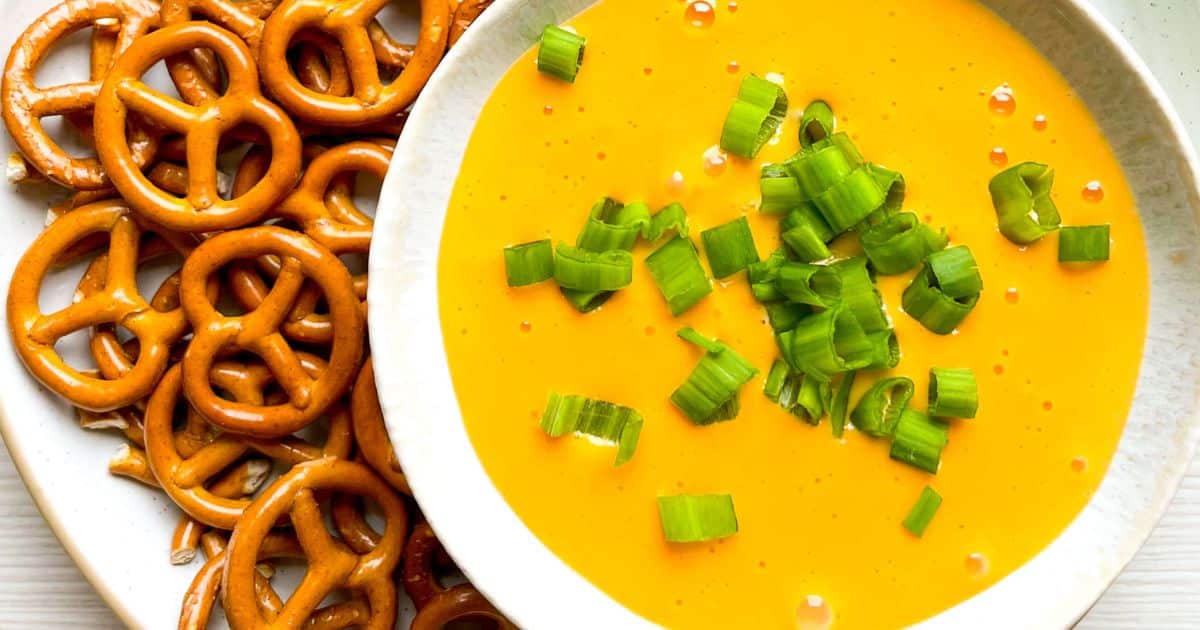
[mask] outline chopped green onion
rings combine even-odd
[[[870,350],[866,355],[866,368],[889,369],[897,366],[900,360],[900,348],[894,329],[888,329],[867,334],[866,336],[870,344]]]
[[[890,326],[883,309],[882,299],[868,268],[866,258],[860,256],[840,261],[831,266],[841,276],[841,302],[859,323],[867,334],[887,330]]]
[[[725,121],[721,136],[720,144],[721,148],[735,155],[750,159],[754,158],[765,143],[774,135],[787,111],[787,97],[782,87],[754,75],[747,75],[741,84],[737,99],[731,107]]]
[[[831,398],[830,384],[815,378],[804,376],[800,383],[790,410],[794,416],[799,417],[807,423],[816,426],[825,413],[825,401]]]
[[[917,537],[921,537],[941,505],[944,498],[932,488],[927,485],[903,522],[903,526],[911,533]]]
[[[560,242],[556,249],[555,280],[563,288],[584,291],[613,291],[629,285],[632,281],[632,257],[628,251],[616,250],[592,252]]]
[[[1024,162],[999,173],[989,182],[989,189],[998,218],[1000,232],[1013,243],[1023,245],[1035,242],[1046,234],[1059,228],[1061,217],[1050,195],[1053,182],[1053,170],[1043,164]]]
[[[906,377],[891,377],[876,382],[862,396],[851,414],[851,421],[859,431],[875,437],[889,436],[894,432],[896,424],[914,394],[915,387],[913,381]]]
[[[717,410],[710,419],[709,423],[715,423],[735,419],[740,411],[740,397],[736,394],[734,397],[717,409]]]
[[[504,258],[508,287],[519,287],[534,284],[552,278],[554,274],[554,266],[553,247],[549,239],[535,241],[511,246],[504,248]]]
[[[668,542],[681,543],[702,542],[731,536],[739,530],[731,495],[725,494],[712,494],[710,495],[687,495],[659,496],[657,500],[660,518],[664,536]]]
[[[792,371],[785,362],[777,358],[773,363],[764,382],[763,391],[765,396],[773,402],[778,403],[786,381]]]
[[[825,243],[810,225],[802,225],[782,233],[782,240],[800,260],[807,262],[814,262],[829,259],[832,255]]]
[[[712,292],[711,283],[701,263],[696,249],[691,240],[685,237],[675,237],[647,257],[645,262],[660,291],[666,300],[671,314],[677,316],[686,311]]]
[[[635,417],[630,417],[622,429],[618,442],[618,451],[614,466],[619,466],[627,462],[632,458],[637,446],[644,421],[639,414]]]
[[[943,295],[955,299],[977,295],[983,290],[983,283],[975,259],[967,246],[960,245],[929,254],[928,265]]]
[[[555,438],[571,433],[586,435],[619,446],[615,465],[619,466],[631,458],[636,448],[643,420],[638,411],[609,402],[577,395],[561,395],[552,391],[539,425],[548,436]]]
[[[689,327],[677,332],[680,337],[705,349],[705,354],[684,383],[672,393],[670,400],[678,408],[696,425],[704,425],[733,418],[728,412],[722,414],[722,408],[734,402],[740,389],[758,372],[751,364],[722,342],[704,337]]]
[[[935,367],[930,369],[930,378],[928,394],[928,411],[931,416],[942,417],[951,417],[969,419],[975,417],[978,407],[978,388],[976,378],[972,370],[968,368],[939,368]]]
[[[564,288],[560,288],[561,292],[570,304],[582,313],[588,313],[598,309],[612,297],[616,293],[613,291],[583,291]]]
[[[882,206],[886,199],[886,193],[878,184],[869,170],[865,168],[858,168],[812,200],[831,228],[838,233],[844,232],[858,224]]]
[[[840,305],[802,319],[793,330],[777,335],[777,339],[785,358],[793,368],[819,380],[829,381],[833,375],[866,366],[867,362],[861,352],[870,350],[870,343],[862,329],[852,314]]]
[[[805,108],[801,120],[799,136],[801,147],[808,148],[814,143],[825,139],[833,133],[836,124],[832,110],[824,100],[817,100],[812,102]]]
[[[574,82],[583,60],[586,39],[578,34],[552,24],[545,27],[541,36],[537,58],[537,69],[541,72],[571,83]]]
[[[775,302],[785,299],[776,286],[776,281],[779,269],[787,259],[787,255],[784,249],[776,249],[767,259],[747,265],[748,280],[751,286],[752,293],[757,301],[762,303]]]
[[[815,206],[809,203],[804,203],[787,214],[780,222],[781,234],[802,226],[807,226],[825,243],[831,242],[837,235],[825,220]]]
[[[591,252],[604,252],[617,249],[631,251],[640,235],[642,226],[649,221],[649,211],[644,203],[633,203],[625,205],[614,199],[606,197],[597,202],[590,211],[584,227],[577,238],[576,247]]]
[[[797,180],[801,189],[807,198],[814,199],[843,180],[858,168],[852,156],[848,156],[840,146],[829,143],[823,143],[803,153],[786,163]]]
[[[805,317],[814,311],[809,305],[783,302],[765,304],[769,323],[773,330],[778,332],[792,329]]]
[[[941,453],[948,442],[948,426],[940,421],[935,420],[916,410],[909,407],[903,410],[895,426],[890,453],[891,458],[901,461],[932,474],[937,474],[940,462]]]
[[[689,231],[686,211],[680,203],[671,203],[654,214],[649,222],[642,230],[642,238],[651,242],[656,241],[669,231],[674,231],[679,237],[687,237]]]
[[[793,262],[785,262],[778,269],[776,283],[778,290],[791,302],[821,307],[828,307],[836,303],[843,289],[843,278],[837,269],[833,267]]]
[[[747,218],[743,216],[720,226],[701,232],[702,241],[714,276],[719,279],[725,278],[745,268],[752,263],[760,262]]]
[[[862,231],[860,235],[860,241],[865,254],[877,272],[884,275],[892,275],[906,272],[915,267],[931,253],[943,249],[948,241],[944,231],[936,233],[928,226],[920,222],[916,215],[910,212],[903,212],[888,217]]]
[[[857,372],[851,371],[844,374],[833,399],[830,414],[831,418],[832,430],[834,437],[839,438],[843,435],[850,395]]]
[[[1110,228],[1109,224],[1086,226],[1070,226],[1061,228],[1058,243],[1058,262],[1100,262],[1109,260],[1110,251]]]
[[[930,266],[926,265],[914,278],[912,282],[902,294],[902,306],[904,311],[934,333],[945,335],[951,333],[967,316],[971,312],[978,300],[978,294],[956,299],[948,297],[938,288]]]
[[[765,213],[775,213],[786,212],[801,205],[806,199],[800,189],[799,183],[791,174],[788,169],[780,165],[770,164],[762,166],[760,181],[761,200],[759,210]]]
[[[877,164],[868,164],[867,167],[870,171],[882,190],[886,193],[885,200],[881,208],[867,219],[874,218],[876,222],[895,214],[901,210],[906,194],[906,185],[903,174]]]

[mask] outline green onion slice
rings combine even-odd
[[[765,143],[775,134],[787,112],[787,97],[782,87],[754,75],[747,75],[740,86],[737,99],[733,104],[726,118],[721,136],[720,144],[721,148],[735,155],[750,159],[754,158]]]
[[[727,277],[760,260],[753,239],[747,218],[743,216],[725,224],[701,232],[702,242],[714,276],[719,279]]]
[[[843,290],[843,275],[834,267],[792,262],[788,261],[779,266],[776,279],[777,289],[791,302],[821,307],[828,307],[836,304]]]
[[[937,474],[940,462],[941,453],[948,442],[948,427],[945,423],[935,420],[909,406],[903,410],[895,426],[890,453],[891,458],[901,461],[932,474]]]
[[[877,222],[900,211],[906,195],[906,183],[902,174],[898,172],[877,164],[867,164],[868,168],[881,189],[885,191],[885,200],[881,208],[868,218],[870,222]]]
[[[867,259],[861,256],[840,261],[831,266],[841,276],[841,302],[859,323],[866,333],[872,333],[888,330],[890,326],[883,308],[883,302],[867,264]]]
[[[983,282],[973,255],[967,245],[959,245],[930,254],[928,258],[928,265],[942,293],[947,297],[957,299],[979,294],[983,288]]]
[[[853,156],[847,155],[841,146],[830,143],[823,143],[786,162],[807,198],[814,199],[842,181],[860,166],[853,161]]]
[[[561,292],[570,304],[577,310],[582,313],[588,313],[598,309],[606,303],[615,293],[614,291],[583,291],[571,289],[560,288]]]
[[[767,259],[747,265],[747,273],[752,292],[756,300],[762,303],[776,302],[785,299],[776,286],[776,280],[778,276],[778,270],[787,259],[786,251],[782,249],[775,250]]]
[[[773,363],[764,382],[763,391],[764,395],[773,402],[778,403],[787,379],[791,374],[791,370],[783,360],[776,359]]]
[[[935,367],[930,369],[930,377],[928,395],[928,411],[931,416],[971,419],[975,417],[978,407],[978,387],[974,372],[968,368],[941,368]]]
[[[711,283],[700,261],[698,253],[692,241],[685,237],[675,237],[645,258],[645,262],[660,291],[666,300],[672,316],[678,316],[689,309],[712,292]]]
[[[870,344],[870,349],[866,356],[866,368],[885,369],[895,368],[899,364],[901,354],[898,339],[893,328],[866,334],[866,336]]]
[[[866,355],[871,350],[871,343],[853,315],[841,305],[804,318],[790,331],[777,335],[777,341],[781,346],[785,358],[793,368],[821,381],[828,381],[836,374],[864,367],[869,363]]]
[[[909,211],[892,215],[865,229],[860,234],[860,243],[873,268],[880,274],[889,275],[904,273],[915,267],[931,253],[944,249],[948,241],[944,230],[937,234],[928,226],[920,222],[916,215]]]
[[[913,381],[906,377],[889,377],[874,383],[862,396],[850,416],[851,421],[858,430],[868,435],[877,437],[890,436],[894,431],[897,422],[913,396],[915,389]]]
[[[808,227],[825,243],[830,243],[838,234],[834,232],[814,205],[806,203],[787,213],[780,223],[781,234],[799,227]]]
[[[552,24],[545,27],[541,36],[537,58],[537,69],[541,72],[571,83],[574,82],[583,60],[586,40],[578,34]]]
[[[576,247],[591,252],[604,252],[617,249],[631,251],[641,233],[642,226],[649,222],[650,218],[648,209],[644,203],[633,203],[626,205],[614,199],[606,197],[597,202],[590,211],[583,229],[577,237]]]
[[[774,302],[765,305],[769,323],[773,331],[778,332],[789,330],[793,328],[804,318],[811,314],[813,310],[809,305],[784,302]]]
[[[1100,262],[1109,260],[1110,250],[1110,228],[1109,224],[1086,226],[1070,226],[1061,228],[1058,243],[1058,262]]]
[[[614,291],[629,285],[632,281],[632,257],[628,251],[614,250],[599,252],[588,251],[560,242],[556,249],[555,280],[563,288],[584,291]]]
[[[834,131],[836,123],[833,112],[829,105],[824,100],[815,100],[806,107],[802,115],[799,134],[800,145],[807,149],[814,143],[828,138]]]
[[[689,231],[686,211],[680,203],[671,203],[654,214],[647,225],[642,228],[642,238],[651,242],[656,241],[669,231],[674,231],[678,236],[687,237]]]
[[[782,233],[782,240],[800,261],[811,262],[826,260],[832,257],[832,253],[824,242],[810,225],[802,225]]]
[[[807,199],[801,191],[798,180],[793,177],[787,168],[776,164],[769,164],[762,167],[759,183],[761,193],[760,212],[769,213],[779,213],[786,212],[803,204]]]
[[[956,299],[946,296],[937,285],[936,280],[929,265],[925,265],[902,294],[902,308],[909,315],[918,321],[926,328],[935,333],[944,335],[949,334],[962,322],[973,309],[979,298],[978,294]]]
[[[726,494],[712,494],[708,495],[685,495],[659,496],[657,500],[660,518],[664,536],[668,542],[679,543],[702,542],[727,537],[737,533],[738,525],[731,495]]]
[[[994,176],[988,186],[998,218],[1000,232],[1014,244],[1025,245],[1037,241],[1046,234],[1059,228],[1061,217],[1050,195],[1054,175],[1053,170],[1044,164],[1025,162],[1009,168]]]
[[[844,374],[842,378],[832,402],[832,406],[830,411],[832,431],[835,438],[841,438],[844,431],[845,424],[850,395],[857,372],[851,371]]]
[[[813,198],[813,202],[834,231],[840,233],[852,228],[880,208],[886,199],[885,191],[881,188],[869,170],[865,168],[859,168],[821,194]]]
[[[554,277],[554,260],[553,247],[549,239],[535,241],[506,247],[503,251],[508,286],[513,287],[525,286],[541,282]]]
[[[541,419],[540,426],[552,439],[571,433],[589,436],[619,446],[615,465],[621,465],[631,458],[636,448],[643,420],[638,411],[609,402],[577,395],[562,395],[552,392]]]
[[[701,426],[724,420],[732,419],[736,414],[736,401],[739,390],[759,371],[751,364],[722,342],[704,337],[689,327],[677,332],[680,337],[703,348],[705,354],[684,383],[672,393],[670,400],[678,408],[695,424]],[[731,416],[728,410],[730,404],[735,405]]]
[[[904,528],[917,537],[921,537],[941,505],[944,498],[932,488],[927,485],[903,522]]]

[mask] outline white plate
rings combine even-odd
[[[495,84],[546,22],[563,20],[592,4],[592,0],[499,0],[439,67],[409,120],[384,186],[370,266],[371,346],[400,350],[375,353],[377,379],[390,432],[418,500],[452,555],[476,585],[516,622],[528,628],[604,628],[649,626],[582,578],[542,545],[508,507],[482,469],[465,431],[449,375],[437,310],[437,260],[446,209],[465,147],[482,107]],[[1063,534],[1034,559],[986,591],[924,623],[929,628],[1008,628],[1063,627],[1079,618],[1132,557],[1168,504],[1200,435],[1197,409],[1200,338],[1200,277],[1195,250],[1198,238],[1196,159],[1177,118],[1152,76],[1125,41],[1086,4],[1077,0],[985,0],[988,5],[1040,48],[1090,107],[1117,154],[1137,200],[1146,236],[1151,275],[1150,326],[1131,414],[1109,471],[1091,502]]]

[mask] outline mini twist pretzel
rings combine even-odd
[[[442,630],[454,622],[490,620],[497,630],[518,630],[516,626],[509,621],[475,588],[469,584],[458,584],[437,596],[418,611],[408,630]]]
[[[450,29],[448,44],[452,48],[471,25],[495,0],[465,0],[454,10],[453,19]]]
[[[396,490],[411,497],[411,492],[405,475],[396,456],[386,429],[376,389],[372,360],[368,357],[352,390],[351,401],[351,416],[355,440],[361,455],[372,468]]]
[[[308,120],[330,125],[351,126],[374,122],[396,115],[412,102],[431,74],[445,51],[449,25],[449,8],[446,0],[421,0],[421,21],[419,39],[411,58],[393,82],[385,86],[380,78],[378,60],[367,28],[375,15],[387,5],[388,0],[341,0],[332,4],[326,0],[286,0],[268,17],[261,42],[260,61],[264,67],[279,70],[288,68],[286,54],[298,32],[312,28],[332,35],[340,41],[349,68],[353,92],[350,96],[341,97],[324,94],[304,87],[291,71],[273,71],[264,74],[263,79],[267,90],[290,112]]]
[[[291,434],[313,421],[346,392],[360,364],[363,342],[363,323],[350,274],[336,255],[302,234],[274,226],[262,226],[222,233],[201,244],[186,260],[182,272],[181,294],[183,309],[196,330],[182,360],[185,392],[194,407],[213,423],[232,432],[270,439]],[[257,308],[241,316],[226,316],[219,312],[203,290],[210,276],[231,261],[274,255],[284,261],[272,289]],[[314,283],[326,298],[333,329],[328,368],[315,377],[307,374],[280,329],[307,279]],[[289,399],[277,405],[256,405],[222,399],[214,393],[208,374],[218,354],[233,349],[247,350],[261,357]]]
[[[32,374],[47,387],[79,407],[95,411],[105,411],[129,405],[148,395],[167,366],[171,345],[187,331],[187,321],[179,309],[159,313],[140,293],[135,282],[141,229],[123,202],[102,201],[78,209],[62,217],[41,233],[18,263],[9,290],[7,308],[9,328],[20,357]],[[110,245],[106,255],[103,288],[63,309],[46,315],[39,310],[38,297],[44,277],[63,251],[88,234],[109,232]],[[115,323],[129,330],[139,340],[139,354],[132,368],[121,379],[105,380],[88,376],[66,364],[53,345],[66,334],[106,323]],[[203,285],[199,290],[204,295],[207,290]]]
[[[257,440],[223,433],[197,449],[182,449],[173,428],[182,382],[182,370],[177,365],[168,371],[148,402],[144,420],[146,449],[151,468],[165,491],[182,510],[204,524],[223,529],[232,529],[250,501],[244,498],[223,496],[205,486],[211,479],[252,450],[280,462],[292,465],[324,457],[347,457],[353,445],[347,412],[342,407],[331,409],[328,437],[320,448],[293,436],[278,440]],[[226,362],[212,368],[212,380],[224,390],[249,403],[262,403],[264,390],[273,379],[270,371],[261,366],[243,366]],[[300,355],[307,372],[318,375],[326,369],[322,361],[308,355]]]
[[[298,131],[284,112],[261,96],[258,87],[258,69],[248,48],[236,35],[205,22],[187,22],[169,26],[138,39],[115,62],[97,97],[95,122],[98,154],[115,187],[136,211],[167,228],[192,232],[229,229],[260,220],[293,186],[300,170],[300,144]],[[195,48],[211,48],[222,62],[229,77],[229,89],[223,96],[199,105],[188,105],[154,90],[139,79],[157,60]],[[131,111],[185,136],[188,177],[187,197],[179,198],[153,184],[133,162],[124,127]],[[216,158],[222,135],[243,123],[264,131],[271,147],[271,163],[262,180],[242,195],[226,201],[219,195]]]
[[[364,593],[371,615],[361,626],[370,630],[392,629],[397,613],[396,591],[392,576],[403,549],[407,518],[403,501],[367,467],[350,462],[329,458],[300,464],[278,479],[253,502],[237,525],[230,539],[224,576],[224,605],[232,626],[240,628],[295,628],[309,618],[323,599],[333,590],[344,588]],[[258,611],[253,584],[259,549],[277,521],[285,515],[289,516],[297,538],[308,560],[308,572],[274,620],[266,620]],[[363,554],[356,553],[329,533],[315,494],[324,491],[348,493],[369,499],[378,505],[385,520],[384,530],[373,549]]]
[[[45,13],[29,26],[13,45],[6,64],[0,95],[5,123],[10,135],[21,151],[38,170],[54,181],[76,190],[95,190],[109,183],[105,170],[95,158],[74,158],[48,136],[41,123],[41,118],[58,115],[71,116],[73,120],[83,120],[75,114],[84,114],[94,107],[101,85],[100,77],[95,76],[95,66],[91,81],[58,85],[50,88],[38,88],[34,82],[37,69],[53,45],[76,31],[106,20],[119,20],[120,30],[110,54],[119,54],[158,23],[158,5],[148,0],[66,0]],[[154,146],[141,132],[135,131],[134,147],[129,154],[130,163],[137,168],[148,162]]]

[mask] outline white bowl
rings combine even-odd
[[[591,5],[594,0],[498,0],[440,65],[411,115],[384,184],[370,261],[370,332],[381,399],[390,433],[418,501],[451,555],[476,585],[518,624],[528,628],[627,628],[652,626],[589,583],[540,543],[506,504],[482,468],[467,436],[450,377],[438,315],[438,256],[445,215],[458,170],[479,113],[503,73],[531,46],[544,23],[564,20]],[[1112,145],[1135,195],[1145,232],[1151,279],[1149,330],[1131,412],[1112,464],[1096,494],[1070,526],[1037,556],[987,590],[921,624],[930,628],[1024,628],[1069,626],[1088,609],[1146,539],[1180,481],[1200,434],[1197,406],[1200,365],[1200,257],[1194,255],[1198,238],[1197,162],[1179,120],[1147,68],[1115,30],[1082,0],[983,0],[985,4],[1038,46],[1088,105]]]

